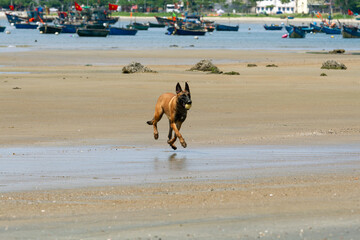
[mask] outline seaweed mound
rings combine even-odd
[[[155,73],[157,72],[150,69],[149,68],[144,66],[140,63],[136,62],[132,62],[132,63],[122,68],[122,72],[126,74],[135,73],[143,73],[148,72]]]
[[[335,49],[331,51],[328,52],[331,54],[341,54],[345,53],[345,50],[343,49]]]
[[[188,70],[193,71],[200,71],[209,72],[213,73],[220,74],[223,72],[219,70],[219,68],[212,63],[211,60],[202,60],[199,62],[194,66],[190,69]]]
[[[322,64],[321,70],[322,69],[336,69],[345,70],[348,68],[345,65],[334,60],[328,60],[326,61]]]

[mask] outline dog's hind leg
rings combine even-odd
[[[159,136],[157,128],[157,124],[161,119],[164,113],[164,112],[161,106],[156,106],[155,110],[154,117],[151,121],[147,121],[147,124],[152,125],[153,125],[154,133],[154,139],[157,140]]]

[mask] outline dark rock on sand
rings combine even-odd
[[[188,70],[193,71],[201,71],[213,73],[217,74],[221,74],[223,72],[219,70],[217,66],[214,65],[211,61],[212,60],[202,60],[199,62],[194,66],[190,69]]]
[[[328,52],[331,54],[341,54],[345,53],[345,50],[343,49],[335,49],[331,51]]]
[[[135,73],[146,73],[144,72],[156,73],[156,71],[154,71],[148,68],[137,62],[132,62],[132,63],[128,65],[123,67],[122,72],[126,74]]]
[[[321,69],[336,69],[345,70],[348,68],[345,65],[334,60],[327,60],[327,61],[323,63]]]

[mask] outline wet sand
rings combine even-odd
[[[356,239],[360,232],[359,177],[360,104],[359,55],[341,55],[309,54],[302,52],[203,50],[178,49],[157,51],[60,51],[3,53],[0,57],[1,136],[0,169],[0,239],[256,239]],[[176,82],[189,82],[192,95],[193,106],[181,131],[189,146],[174,153],[166,143],[168,123],[165,118],[159,123],[160,138],[154,141],[151,127],[144,123],[152,117],[155,102],[160,93],[174,91]],[[222,71],[239,71],[239,76],[217,75],[186,71],[199,60],[210,57]],[[159,73],[124,75],[120,68],[134,60],[139,61]],[[320,70],[322,62],[329,59],[339,60],[349,68],[345,71]],[[278,68],[267,68],[266,64],[277,64]],[[247,63],[256,63],[258,67],[248,68]],[[326,77],[319,76],[324,72]]]

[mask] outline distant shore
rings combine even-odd
[[[288,24],[286,23],[293,24],[306,24],[312,22],[320,22],[320,19],[316,17],[312,18],[303,18],[285,19],[270,17],[232,17],[228,18],[224,17],[218,17],[210,16],[208,17],[204,17],[204,19],[217,22],[224,23],[226,22],[234,24],[249,23],[281,23]],[[154,17],[152,16],[147,17],[141,16],[136,16],[132,17],[126,16],[120,16],[119,18],[123,20],[129,20],[135,19],[138,21],[143,21],[147,22],[152,20],[156,21]],[[360,24],[360,21],[359,21],[354,18],[355,19],[339,19],[340,23],[355,24]],[[5,18],[6,18],[4,12],[0,12],[0,19]],[[16,12],[19,13],[24,14],[24,12]],[[337,20],[333,20],[334,21],[338,22],[337,21]]]

